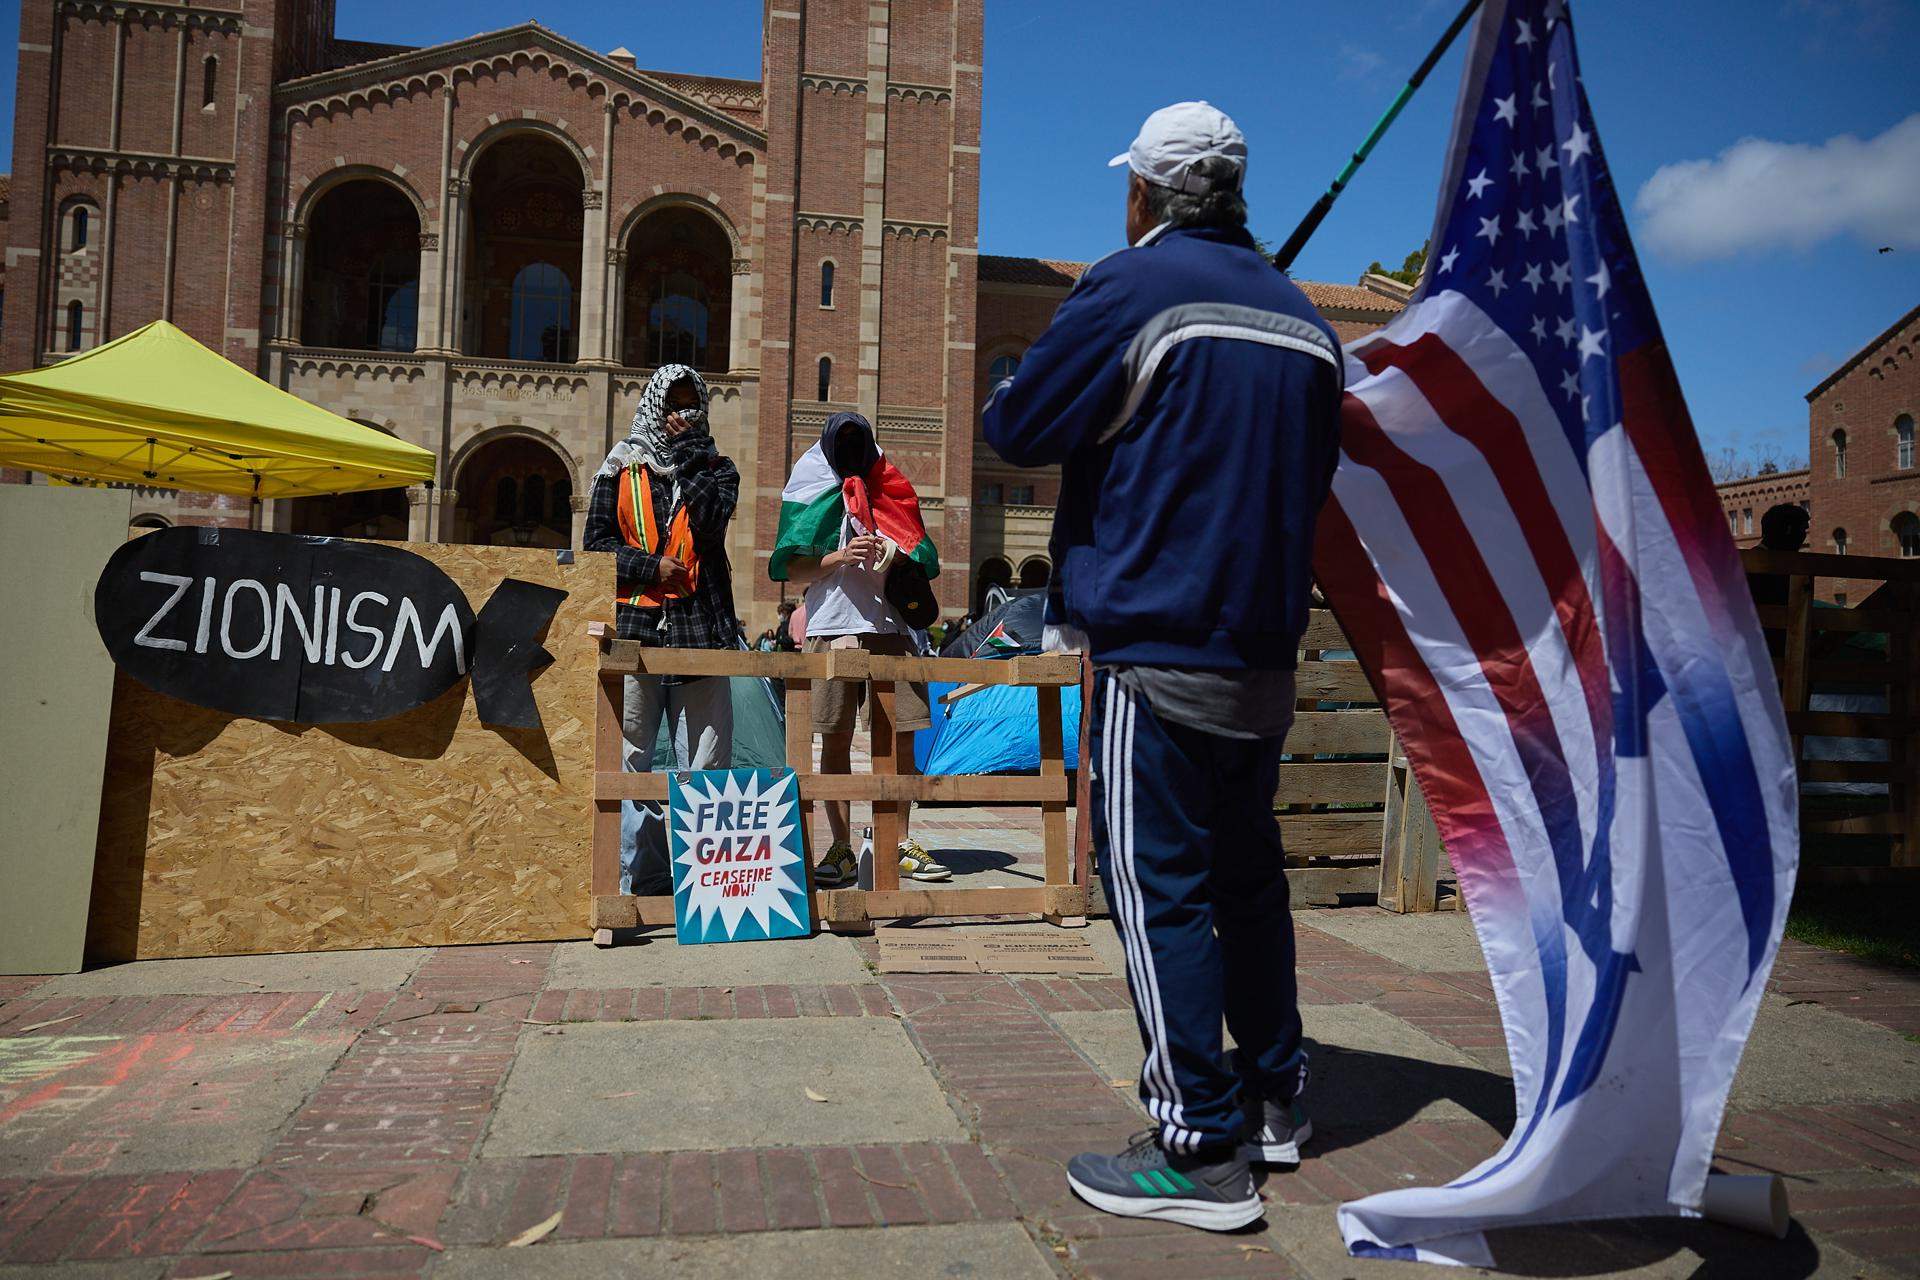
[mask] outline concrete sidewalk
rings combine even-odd
[[[1144,1123],[1132,1088],[1141,1057],[1110,927],[1091,928],[1116,976],[1057,980],[976,975],[877,976],[872,942],[840,939],[682,949],[662,938],[603,952],[575,943],[143,963],[59,979],[0,979],[0,1277],[273,1277],[926,1276],[1024,1277],[1409,1276],[1407,1264],[1349,1261],[1332,1223],[1336,1203],[1372,1191],[1449,1179],[1495,1149],[1513,1114],[1498,1018],[1470,928],[1462,916],[1393,917],[1368,909],[1300,914],[1301,995],[1314,1057],[1315,1140],[1302,1168],[1266,1178],[1266,1222],[1227,1236],[1100,1216],[1067,1193],[1061,1163],[1087,1147],[1114,1148]],[[1920,1042],[1920,980],[1788,943],[1721,1138],[1721,1168],[1788,1175],[1797,1223],[1784,1245],[1700,1223],[1652,1222],[1509,1233],[1495,1244],[1504,1267],[1529,1275],[1920,1276]],[[1032,853],[1009,848],[978,871],[1020,875]],[[530,1247],[507,1242],[557,1215],[557,1225]],[[968,821],[927,814],[929,838]]]

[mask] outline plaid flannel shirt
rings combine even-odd
[[[737,647],[739,635],[724,537],[738,500],[740,477],[733,461],[719,454],[709,441],[707,451],[683,464],[679,477],[681,502],[687,509],[699,565],[699,582],[692,596],[657,609],[617,604],[617,636],[655,647],[730,649]],[[627,545],[617,522],[619,486],[623,476],[598,476],[593,485],[584,533],[584,550],[615,553],[618,589],[622,597],[657,581],[659,556]],[[673,484],[648,471],[656,512],[669,513]]]

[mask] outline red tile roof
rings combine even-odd
[[[1086,263],[982,254],[978,260],[978,279],[983,283],[994,283],[1069,288],[1091,265]]]
[[[979,278],[980,283],[1069,288],[1088,268],[1088,263],[982,254],[979,258]],[[1298,284],[1317,308],[1387,318],[1399,313],[1406,304],[1361,286],[1299,280]]]
[[[1362,286],[1338,284],[1304,280],[1295,280],[1317,308],[1364,312],[1386,316],[1396,315],[1405,308],[1404,302],[1386,297]]]

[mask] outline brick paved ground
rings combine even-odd
[[[565,986],[570,943],[437,949],[386,990],[42,996],[43,980],[0,978],[0,1275],[364,1277],[660,1273],[649,1268],[732,1266],[807,1276],[884,1255],[888,1274],[1149,1277],[1407,1275],[1404,1264],[1351,1264],[1341,1253],[1331,1210],[1350,1196],[1452,1176],[1495,1149],[1512,1112],[1497,1016],[1484,972],[1426,968],[1399,948],[1460,924],[1443,918],[1380,919],[1360,946],[1305,918],[1301,933],[1302,1004],[1316,1051],[1316,1141],[1304,1166],[1266,1179],[1267,1222],[1228,1237],[1101,1216],[1067,1193],[1061,1163],[1086,1146],[1114,1144],[1139,1126],[1123,981],[867,973],[872,943],[823,940],[834,980],[730,984],[728,948],[710,948],[711,983],[660,987],[649,981],[651,943],[594,964],[623,985]],[[1797,1226],[1784,1246],[1703,1224],[1663,1223],[1512,1233],[1495,1246],[1507,1266],[1536,1275],[1920,1275],[1920,1043],[1920,980],[1788,943],[1719,1149],[1726,1171],[1776,1170],[1790,1177]],[[554,1096],[580,1118],[571,1150],[536,1155],[498,1140],[518,1060],[622,1024],[624,1036],[662,1036],[696,1022],[721,1045],[786,1024],[828,1043],[865,1027],[862,1041],[895,1046],[932,1113],[900,1129],[847,1109],[843,1141],[785,1141],[777,1109],[753,1142],[718,1150],[657,1149],[668,1108],[702,1106],[699,1074],[751,1075],[750,1054],[685,1064],[592,1096]],[[506,1242],[557,1214],[559,1224],[503,1271]],[[803,1097],[797,1080],[771,1080],[780,1108],[834,1107]],[[927,830],[958,836],[975,817],[928,818]],[[234,960],[234,982],[259,986],[256,961]],[[765,1233],[787,1233],[777,1256],[752,1250]],[[859,1064],[850,1063],[834,1093],[851,1097]],[[165,989],[164,965],[137,984],[146,993]],[[840,1242],[887,1228],[850,1256]],[[596,1119],[618,1106],[623,1128]]]

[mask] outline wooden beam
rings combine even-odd
[[[1302,650],[1351,650],[1351,643],[1329,609],[1311,609],[1309,613],[1307,628],[1302,636],[1298,647]]]
[[[1904,777],[1903,766],[1891,762],[1810,760],[1800,763],[1800,777],[1802,782],[1835,782],[1896,783]]]
[[[1903,836],[1906,832],[1905,814],[1888,812],[1845,818],[1823,819],[1802,819],[1802,834]]]
[[[1341,906],[1343,898],[1351,896],[1376,896],[1378,884],[1378,866],[1373,864],[1360,864],[1350,867],[1324,867],[1290,868],[1286,870],[1293,905],[1324,906]]]
[[[937,801],[978,804],[1030,804],[1065,803],[1072,795],[1066,777],[945,775],[932,777],[857,773],[845,775],[796,774],[800,797],[805,801],[870,801],[915,802]],[[596,800],[666,801],[668,794],[668,773],[603,772],[595,775]]]
[[[1378,803],[1385,794],[1387,765],[1383,762],[1285,762],[1280,765],[1274,804]]]
[[[1899,634],[1914,625],[1914,619],[1904,611],[1887,609],[1816,608],[1810,611],[1811,630],[1823,632],[1879,632]],[[1763,627],[1786,628],[1791,626],[1790,606],[1760,605],[1756,611]],[[1793,579],[1795,583],[1808,581],[1804,579]]]
[[[1065,787],[1066,781],[1064,760],[1062,694],[1058,686],[1047,686],[1036,690],[1038,716],[1039,766],[1041,779],[1058,781]],[[1044,878],[1048,886],[1066,886],[1072,880],[1072,853],[1067,816],[1066,794],[1057,799],[1044,802],[1042,807]],[[1061,923],[1057,917],[1050,922]]]
[[[1287,753],[1297,756],[1319,754],[1385,754],[1390,732],[1385,712],[1375,709],[1359,710],[1320,712],[1298,712],[1286,742]]]
[[[1906,558],[1866,556],[1807,552],[1778,552],[1760,546],[1741,551],[1742,565],[1746,572],[1915,583],[1920,583],[1920,561]]]
[[[1299,664],[1295,672],[1296,698],[1309,700],[1375,703],[1377,699],[1359,664],[1351,661],[1306,661]]]
[[[620,803],[616,798],[596,796],[590,850],[590,892],[596,895],[614,894],[619,887],[622,824]],[[594,758],[597,772],[621,769],[624,744],[622,724],[624,689],[624,679],[603,677],[598,680],[595,695]]]
[[[1357,811],[1301,814],[1281,814],[1278,819],[1285,848],[1290,855],[1378,854],[1384,816],[1378,811]]]
[[[1914,731],[1913,718],[1906,715],[1815,711],[1789,711],[1787,718],[1791,730],[1796,734],[1819,736],[1888,739],[1901,737]]]
[[[1010,659],[948,659],[873,655],[859,649],[834,649],[819,653],[769,654],[750,651],[672,649],[644,646],[635,640],[607,641],[601,663],[602,673],[671,675],[695,677],[731,676],[818,680],[823,679],[974,683],[1002,686],[1060,686],[1079,682],[1079,655],[1033,655]]]

